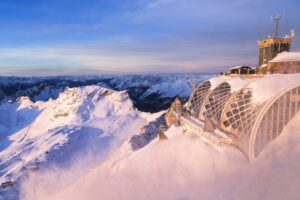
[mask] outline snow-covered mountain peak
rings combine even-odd
[[[123,111],[125,106],[126,110],[133,109],[133,104],[129,98],[128,92],[124,91],[116,91],[102,87],[97,85],[92,85],[94,86],[89,86],[73,88],[70,88],[61,93],[58,98],[54,102],[54,107],[53,107],[51,120],[54,120],[62,118],[67,118],[77,120],[85,120],[90,119],[90,116],[85,116],[91,114],[91,111],[96,111],[95,115],[101,111],[103,116],[108,107],[116,111],[121,110],[121,106]]]
[[[101,148],[107,148],[104,153],[108,153],[111,149],[116,148],[133,135],[137,134],[139,129],[148,123],[147,119],[139,111],[135,109],[127,91],[116,91],[102,87],[98,85],[70,88],[59,94],[58,98],[45,101],[32,102],[29,97],[20,97],[17,102],[7,103],[0,104],[0,117],[2,120],[0,124],[0,183],[7,181],[17,181],[20,176],[26,172],[29,166],[33,165],[37,167],[45,163],[62,164],[68,162],[67,158],[77,155],[77,153],[96,149],[97,153],[101,154]],[[109,148],[112,143],[113,148]]]
[[[35,104],[31,101],[29,97],[23,96],[22,96],[17,99],[17,103],[19,103],[18,110],[20,110],[24,108],[34,108],[34,107],[36,108]]]

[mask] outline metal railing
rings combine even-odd
[[[229,136],[222,132],[217,130],[212,132],[205,132],[203,128],[204,126],[203,122],[199,121],[199,120],[194,118],[188,114],[186,113],[182,113],[180,114],[173,111],[173,114],[179,118],[182,125],[187,126],[185,127],[198,135],[207,143],[208,143],[214,147],[219,150],[221,150],[228,145],[233,143],[233,138],[229,137]]]

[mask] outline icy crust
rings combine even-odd
[[[34,103],[27,97],[20,97],[17,102],[11,103],[5,103],[0,105],[0,115],[1,119],[0,128],[0,184],[6,181],[16,181],[22,175],[30,173],[44,163],[51,164],[67,164],[74,155],[85,152],[88,149],[94,149],[98,152],[94,160],[105,152],[109,153],[112,149],[116,148],[133,135],[138,133],[139,128],[145,126],[148,122],[139,111],[135,109],[126,91],[116,91],[98,86],[85,86],[87,87],[74,88],[68,89],[59,95],[58,99],[45,102],[39,101]]]
[[[255,103],[262,103],[265,101],[270,100],[284,90],[298,83],[300,84],[300,74],[275,74],[273,75],[267,75],[264,77],[256,79],[248,85],[245,87],[253,89],[252,90],[252,102]]]
[[[225,76],[221,75],[223,76],[217,76],[210,79],[209,80],[212,86],[211,85],[211,90],[215,89],[218,85],[224,82],[226,82],[230,85],[231,89],[231,93],[232,92],[236,91],[240,89],[254,80],[250,79],[248,79],[237,77],[231,77]]]
[[[237,78],[232,78],[226,81],[230,86],[231,88],[231,92],[234,92],[239,90],[245,86],[253,81],[252,79],[247,79],[236,77]]]
[[[212,90],[218,86],[220,84],[228,80],[230,80],[230,78],[225,76],[216,76],[209,79],[209,80],[211,84],[211,88],[210,89]]]
[[[207,80],[210,81],[212,85],[211,90],[212,90],[222,83],[227,82],[231,88],[231,92],[235,92],[243,88],[248,88],[252,89],[252,103],[261,103],[270,99],[285,89],[290,87],[300,82],[300,74],[274,74],[270,75],[265,75],[264,77],[249,79],[237,77],[217,76]]]

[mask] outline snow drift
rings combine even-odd
[[[221,199],[299,199],[300,172],[299,174],[300,163],[297,159],[300,155],[299,147],[300,137],[298,133],[299,127],[300,113],[288,124],[284,131],[262,154],[255,162],[249,164],[244,155],[232,146],[221,152],[217,151],[204,143],[197,136],[187,132],[183,133],[181,128],[172,128],[167,132],[168,140],[161,142],[156,139],[140,150],[133,152],[120,151],[111,156],[106,162],[90,171],[87,175],[70,185],[53,191],[53,186],[58,180],[47,180],[51,173],[46,172],[31,178],[24,186],[23,191],[24,199],[28,200],[43,199],[67,200],[96,199],[104,199],[108,200],[123,199]],[[55,171],[56,175],[65,172]]]

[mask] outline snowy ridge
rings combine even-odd
[[[71,88],[66,90],[55,100],[33,102],[27,97],[22,97],[18,98],[17,102],[0,104],[0,116],[3,120],[0,126],[0,163],[1,183],[8,181],[17,181],[20,177],[30,173],[44,166],[55,165],[61,166],[71,164],[69,159],[81,153],[92,150],[98,152],[99,156],[95,156],[94,160],[102,158],[112,151],[133,135],[138,133],[138,129],[142,127],[148,123],[147,118],[134,108],[132,103],[126,91],[115,91],[98,86],[85,86],[87,87]]]
[[[44,77],[28,78],[6,77],[0,77],[0,102],[6,102],[10,100],[14,102],[18,97],[27,96],[33,101],[47,101],[52,98],[53,99],[58,98],[59,94],[68,88],[95,85],[99,85],[119,91],[127,90],[130,97],[133,101],[134,104],[139,110],[149,112],[156,112],[167,109],[174,98],[178,95],[184,96],[187,99],[191,92],[190,80],[194,80],[198,84],[204,80],[214,75],[211,74],[200,74],[198,75],[140,75],[106,76],[66,77]]]

